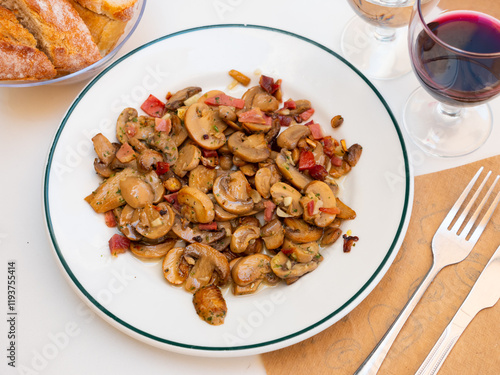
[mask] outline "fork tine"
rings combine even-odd
[[[439,229],[444,228],[448,228],[459,209],[478,178],[484,168],[485,167],[481,167],[476,174],[469,183],[460,196],[443,221],[439,228]]]
[[[463,230],[460,236],[465,238],[469,233],[471,229],[482,210],[484,206],[488,200],[496,185],[500,177],[498,174],[488,191],[483,198],[481,202],[469,220],[467,224]]]
[[[453,226],[451,230],[454,233],[458,233],[458,232],[470,210],[472,206],[481,192],[491,174],[491,171],[489,171],[476,191],[473,196],[468,203],[457,220]]]
[[[500,200],[500,192],[498,192],[494,200],[482,219],[474,232],[470,238],[469,241],[473,243],[477,242],[480,236],[485,228],[497,206]]]

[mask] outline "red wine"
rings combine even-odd
[[[500,92],[500,21],[483,13],[468,11],[454,11],[443,14],[427,25],[434,35],[432,38],[425,29],[420,32],[411,51],[411,55],[415,70],[417,76],[429,93],[442,102],[454,105],[471,105],[489,100]],[[434,37],[443,42],[436,41]]]

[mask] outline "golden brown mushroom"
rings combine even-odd
[[[195,103],[190,106],[187,111],[185,117],[185,127],[188,132],[190,137],[201,147],[207,150],[215,150],[223,146],[227,139],[221,129],[225,125],[221,125],[221,121],[213,110],[207,105],[203,103]]]

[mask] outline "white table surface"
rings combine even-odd
[[[115,374],[128,375],[161,373],[166,374],[264,374],[265,370],[258,356],[225,359],[193,357],[167,352],[142,343],[120,332],[92,313],[73,291],[64,278],[57,264],[46,232],[42,210],[42,179],[47,154],[53,137],[66,110],[85,83],[64,86],[14,89],[0,88],[0,128],[2,151],[0,192],[2,212],[0,219],[0,261],[1,307],[0,340],[2,351],[0,366],[0,374],[95,374]],[[355,15],[345,0],[270,0],[149,0],[143,19],[136,32],[121,51],[119,56],[155,38],[181,30],[204,25],[227,23],[253,24],[274,27],[302,35],[340,53],[340,37],[343,27]],[[407,140],[409,155],[416,176],[457,166],[498,154],[500,142],[500,97],[490,103],[495,121],[493,132],[485,145],[470,156],[451,159],[443,159],[427,156]],[[16,369],[7,365],[8,330],[7,299],[7,262],[14,259],[17,264],[17,315]],[[401,78],[389,81],[372,81],[386,99],[400,124],[403,106],[410,93],[419,86],[416,78],[410,73]]]

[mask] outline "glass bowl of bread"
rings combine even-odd
[[[45,85],[66,84],[84,81],[95,76],[111,63],[113,58],[134,32],[142,17],[146,4],[146,0],[0,0],[0,87],[28,87]]]

